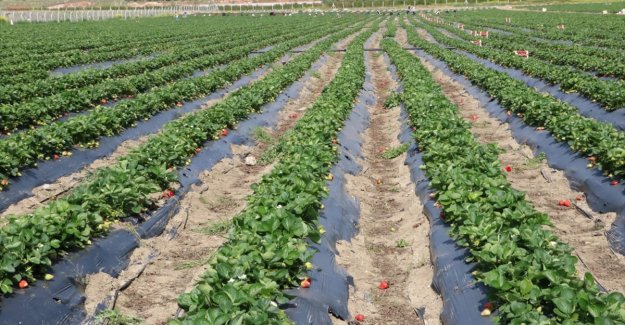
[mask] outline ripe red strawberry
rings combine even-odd
[[[569,200],[562,200],[562,206],[569,207],[571,207],[571,201]]]
[[[582,201],[583,200],[583,196],[582,195],[578,195],[577,197],[576,195],[576,200],[578,201]]]
[[[378,287],[380,287],[378,288],[384,290],[389,288],[389,285],[387,281],[386,280],[382,280],[384,281],[381,281]]]
[[[59,159],[59,155],[58,154],[54,154],[53,157],[54,160],[58,160]]]
[[[361,314],[358,314],[355,316],[355,320],[361,322],[365,320],[365,316]]]
[[[182,107],[183,105],[183,103],[181,102],[177,102],[176,105],[178,107]]]
[[[7,179],[3,179],[0,181],[0,185],[3,186],[7,186],[9,184],[9,180]]]
[[[201,151],[201,147],[200,149],[199,147],[195,149],[195,154],[199,154]]]
[[[19,281],[18,286],[20,289],[24,289],[25,288],[29,286],[27,285],[29,285],[27,281],[23,279],[24,280]]]
[[[304,288],[309,288],[311,284],[311,282],[309,278],[305,278],[307,279],[302,280],[300,284],[301,287]]]
[[[106,104],[107,103],[107,99],[103,98],[104,99],[100,99],[102,100],[100,101],[102,105]]]
[[[512,167],[510,165],[506,165],[505,167],[505,171],[507,172],[511,172],[512,171]]]
[[[589,155],[588,160],[594,163],[595,161],[596,163],[596,157],[592,156],[590,156]]]
[[[170,198],[174,196],[174,192],[171,190],[168,189],[163,192],[162,197],[166,199]]]
[[[617,180],[612,180],[610,183],[611,186],[617,186],[619,183],[619,181]]]
[[[221,130],[221,136],[225,136],[224,137],[228,135],[229,131],[228,133],[228,129],[225,128]]]
[[[486,302],[485,304],[484,302],[483,309],[485,309],[494,310],[494,304],[490,302]]]

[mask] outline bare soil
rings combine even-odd
[[[450,78],[421,58],[422,62],[442,87],[447,97],[459,107],[459,111],[472,125],[471,131],[480,143],[495,143],[506,151],[499,156],[502,166],[509,165],[513,169],[507,175],[509,181],[515,189],[525,192],[527,200],[539,211],[549,215],[554,225],[551,230],[563,241],[571,246],[579,260],[577,267],[579,273],[591,272],[600,284],[610,291],[625,292],[625,283],[620,280],[625,271],[625,258],[612,250],[604,233],[617,217],[615,213],[600,214],[593,211],[588,206],[583,193],[572,189],[570,184],[563,172],[549,167],[545,161],[535,157],[532,150],[528,146],[517,143],[513,137],[507,123],[501,123],[498,119],[491,117],[479,101],[467,93],[461,85]],[[559,207],[558,202],[566,199],[575,203],[579,208]]]
[[[157,133],[151,135],[147,135],[134,139],[127,140],[120,144],[113,153],[103,158],[96,160],[79,171],[66,176],[61,177],[49,184],[44,184],[35,188],[32,190],[33,196],[24,199],[11,205],[4,211],[0,213],[0,227],[7,216],[19,216],[33,213],[36,209],[44,206],[53,200],[69,194],[74,187],[78,185],[98,169],[110,166],[116,163],[117,159],[124,156],[133,150],[141,146],[153,136],[161,133],[160,129]],[[208,100],[202,104],[201,110],[209,109],[230,96],[233,92],[229,92],[219,98]],[[267,67],[255,80],[260,80],[274,69],[276,62]],[[198,110],[181,114],[179,118],[198,111]],[[287,62],[293,59],[297,55],[292,55],[283,62]]]
[[[420,28],[417,28],[417,32],[421,38],[425,39],[427,41],[432,43],[436,43],[435,39],[425,30]]]
[[[250,156],[259,158],[271,144],[259,142],[255,147],[233,147],[234,157],[217,163],[212,169],[201,176],[202,185],[193,187],[182,199],[180,213],[173,217],[163,235],[141,242],[141,246],[153,252],[157,256],[147,267],[141,276],[136,279],[129,287],[121,292],[115,306],[120,312],[143,319],[146,324],[163,324],[169,319],[179,314],[176,298],[182,293],[190,290],[205,270],[204,266],[210,257],[226,240],[226,232],[229,227],[229,220],[246,207],[246,197],[252,193],[251,185],[259,180],[272,169],[272,165],[245,165],[245,158]],[[306,110],[321,93],[323,89],[333,78],[341,63],[344,52],[334,52],[327,60],[314,76],[308,80],[296,98],[292,99],[280,113],[277,127],[273,130],[266,130],[272,139],[276,139],[293,127],[297,120],[303,116]],[[87,293],[110,289],[111,278],[95,275],[88,285],[96,289],[87,289]],[[88,310],[101,301],[101,295],[88,295],[86,305]],[[138,256],[133,255],[130,261],[143,260],[145,255],[136,249]],[[125,282],[129,276],[125,272],[116,280],[117,284]],[[340,42],[344,45],[352,40],[353,36]],[[175,238],[170,235],[173,228],[177,229]]]
[[[404,164],[406,153],[392,160],[382,159],[381,154],[387,149],[400,145],[397,138],[401,127],[399,108],[386,109],[382,106],[397,85],[388,71],[388,67],[380,54],[369,52],[366,57],[372,69],[376,103],[368,108],[371,115],[370,126],[363,135],[363,148],[364,160],[359,163],[364,167],[361,174],[347,177],[347,191],[359,200],[361,210],[358,235],[349,242],[340,242],[337,246],[340,253],[336,260],[354,279],[355,286],[350,288],[349,310],[352,315],[364,314],[366,324],[423,324],[425,320],[418,318],[414,308],[425,306],[427,324],[438,324],[442,302],[431,286],[433,273],[429,249],[429,221],[422,212],[422,205],[415,193],[415,184],[411,182],[409,169]],[[384,290],[377,288],[383,279],[389,282],[389,288]],[[375,36],[373,47],[379,46],[381,32]]]
[[[404,28],[398,27],[396,32],[395,39],[402,47],[404,47],[408,46],[408,42],[406,30]],[[406,18],[405,20],[406,24],[408,21]]]
[[[38,208],[47,205],[50,201],[68,194],[72,189],[83,181],[97,169],[113,165],[119,157],[126,155],[129,152],[145,143],[151,137],[148,135],[142,137],[125,141],[109,156],[96,160],[79,171],[63,177],[58,178],[57,180],[49,184],[44,184],[35,188],[32,190],[33,196],[24,199],[8,207],[4,212],[0,213],[0,223],[2,223],[2,219],[10,215],[25,215],[33,212]]]

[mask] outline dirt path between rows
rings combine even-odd
[[[32,196],[19,201],[11,205],[4,211],[0,215],[0,225],[4,222],[1,220],[10,215],[23,215],[32,213],[38,208],[45,206],[52,201],[67,194],[97,169],[113,165],[119,157],[124,156],[133,149],[140,146],[148,140],[150,136],[148,135],[136,139],[132,139],[125,141],[118,146],[112,154],[106,157],[96,160],[79,171],[59,178],[54,182],[36,187],[32,190]]]
[[[94,161],[77,172],[59,178],[54,182],[36,187],[32,190],[33,195],[11,205],[4,211],[0,213],[0,226],[3,225],[3,219],[10,215],[19,216],[32,213],[38,208],[45,206],[51,201],[71,193],[72,189],[84,181],[94,172],[98,169],[110,166],[116,163],[118,158],[122,157],[145,143],[152,137],[159,134],[163,131],[158,129],[158,132],[122,142],[110,155]],[[190,112],[182,113],[177,119],[183,118],[186,115],[209,109],[229,97],[232,93],[241,88],[241,87],[228,91],[222,96],[218,98],[207,100],[203,103],[200,108]],[[248,85],[254,84],[252,83],[263,78],[273,70],[276,65],[281,65],[290,61],[298,55],[290,55],[284,60],[282,58],[272,63],[263,66],[265,70],[253,79]],[[224,89],[228,90],[232,85],[219,88],[216,92]],[[240,79],[255,73],[251,72],[238,79]],[[310,43],[314,45],[317,41]]]
[[[32,190],[33,196],[29,197],[9,206],[6,210],[0,213],[0,224],[2,224],[2,219],[10,215],[16,215],[18,216],[32,213],[38,208],[45,206],[54,200],[69,194],[73,188],[79,185],[84,181],[98,169],[108,167],[114,165],[120,157],[123,157],[146,142],[151,138],[161,133],[160,129],[159,131],[153,134],[145,135],[135,139],[130,139],[123,142],[116,148],[114,152],[107,156],[96,160],[74,173],[59,178],[54,182],[36,187]],[[226,93],[223,97],[215,99],[208,100],[202,104],[201,108],[193,111],[182,114],[177,118],[179,119],[187,115],[211,108],[228,97],[234,91]],[[269,68],[261,74],[254,80],[260,80],[273,69]]]
[[[429,249],[429,221],[422,212],[422,205],[415,193],[415,184],[411,182],[409,169],[404,164],[406,153],[391,160],[383,159],[380,154],[386,149],[400,145],[398,138],[401,125],[399,108],[385,109],[383,104],[397,85],[391,77],[383,57],[380,53],[367,52],[367,60],[372,69],[372,77],[377,102],[368,108],[371,116],[370,126],[363,135],[363,172],[356,176],[347,176],[347,191],[359,200],[361,210],[358,235],[349,242],[340,242],[337,247],[340,253],[336,259],[354,279],[355,287],[350,287],[349,311],[352,315],[364,314],[366,324],[423,324],[415,312],[415,308],[425,306],[427,324],[438,324],[442,304],[439,297],[431,288],[433,272]],[[376,34],[372,47],[378,47],[383,31]],[[390,288],[383,290],[378,288],[382,280],[388,281]]]
[[[141,241],[141,247],[137,249],[131,258],[131,266],[116,279],[102,273],[88,277],[86,310],[92,314],[96,304],[103,300],[107,294],[135,275],[151,256],[156,256],[139,277],[119,295],[115,308],[124,314],[132,315],[144,320],[145,324],[163,324],[178,313],[176,298],[182,293],[190,290],[203,273],[209,257],[226,241],[229,222],[234,216],[245,208],[247,196],[252,193],[251,185],[259,181],[261,177],[271,171],[273,165],[263,166],[259,164],[249,165],[251,156],[258,160],[269,147],[270,143],[260,142],[254,147],[237,146],[233,148],[234,158],[221,160],[211,170],[201,174],[202,185],[193,187],[182,200],[180,212],[170,220],[168,227],[161,236]],[[278,123],[275,129],[264,129],[273,141],[292,128],[335,75],[341,63],[344,52],[334,52],[306,83],[296,98],[290,100],[279,114]],[[340,41],[339,46],[346,46],[355,36]],[[177,237],[171,238],[171,229],[184,225],[177,230]]]
[[[498,119],[491,117],[479,101],[465,91],[464,87],[447,76],[422,58],[419,59],[442,87],[447,98],[459,107],[460,114],[472,123],[471,131],[478,141],[485,144],[494,142],[506,151],[498,157],[503,167],[507,165],[513,168],[507,175],[509,181],[515,189],[526,193],[526,198],[538,211],[548,214],[554,224],[552,230],[561,240],[570,245],[579,259],[577,265],[578,273],[591,272],[607,290],[625,292],[625,283],[621,279],[625,271],[625,258],[615,253],[610,247],[605,235],[606,227],[612,224],[616,217],[615,213],[600,214],[592,211],[585,201],[584,193],[572,190],[569,182],[562,171],[550,168],[544,159],[535,157],[530,147],[518,144],[513,137],[507,123],[501,123]],[[590,218],[574,207],[569,208],[558,206],[559,201],[569,199],[591,216]]]

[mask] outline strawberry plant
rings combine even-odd
[[[619,77],[623,80],[623,54],[621,50],[594,46],[584,46],[580,44],[587,41],[606,40],[603,26],[595,29],[601,33],[602,40],[595,36],[578,38],[571,44],[556,43],[542,38],[548,34],[543,31],[538,36],[533,30],[529,32],[536,35],[529,37],[527,30],[523,31],[518,28],[507,25],[495,24],[491,21],[473,18],[467,19],[466,15],[459,16],[451,15],[451,19],[461,19],[464,23],[465,31],[474,30],[483,30],[492,27],[505,30],[501,32],[494,32],[490,34],[486,46],[493,46],[499,49],[515,50],[521,48],[528,49],[533,56],[550,63],[573,66],[578,69],[600,76]],[[517,16],[515,20],[520,24],[528,23]],[[578,16],[580,22],[587,19]],[[456,32],[442,26],[450,31]],[[464,38],[465,35],[458,35]],[[601,23],[605,23],[603,18]]]
[[[215,39],[204,49],[197,44],[190,50],[186,52],[178,52],[174,59],[162,57],[153,60],[131,63],[137,65],[142,62],[144,67],[148,63],[158,68],[144,73],[132,74],[126,77],[117,79],[107,79],[94,85],[67,90],[61,89],[53,95],[11,105],[0,105],[0,128],[6,132],[35,125],[45,125],[61,117],[68,112],[78,112],[92,108],[99,103],[106,106],[107,99],[127,98],[142,93],[156,91],[158,87],[191,75],[196,71],[205,69],[237,59],[243,58],[251,51],[285,39],[301,33],[297,30],[286,32],[279,30],[272,30],[271,32],[259,33],[244,36],[234,40],[230,40],[215,44]],[[163,60],[169,60],[175,64],[162,67],[158,67]],[[56,91],[54,86],[47,84],[42,87],[50,92]],[[33,90],[32,85],[28,84],[26,89]],[[127,99],[123,104],[133,101],[133,99]],[[13,95],[16,89],[8,89]],[[109,70],[100,70],[102,75]],[[98,78],[88,78],[92,81]],[[44,80],[57,80],[58,78]]]
[[[600,122],[580,115],[576,108],[528,87],[522,82],[511,77],[504,73],[495,71],[466,57],[420,39],[413,29],[407,28],[408,38],[413,45],[418,45],[432,55],[448,63],[451,70],[464,75],[477,86],[485,90],[494,98],[498,100],[499,104],[521,118],[526,124],[549,131],[557,141],[561,141],[567,143],[573,151],[577,151],[581,154],[594,157],[589,167],[596,167],[600,169],[608,176],[621,177],[625,175],[625,133],[619,131],[609,123]]]
[[[464,11],[460,14],[450,12],[443,15],[455,20],[463,22],[468,26],[478,26],[482,28],[494,28],[515,34],[522,35],[526,38],[536,39],[546,41],[553,46],[566,45],[566,49],[583,46],[590,50],[594,50],[597,55],[605,57],[606,53],[613,55],[623,55],[621,50],[625,45],[623,38],[617,33],[606,32],[622,28],[622,20],[619,16],[607,15],[601,16],[582,14],[540,13],[540,14],[518,11],[513,13],[496,10],[481,11],[476,12]],[[504,17],[512,16],[512,24],[504,24]],[[566,30],[559,30],[555,27],[560,24],[566,25]]]
[[[238,90],[209,110],[200,110],[166,124],[163,131],[118,160],[113,166],[100,169],[66,196],[38,209],[32,214],[9,217],[6,224],[0,230],[0,290],[5,293],[11,292],[13,285],[24,279],[31,282],[38,276],[45,273],[49,266],[65,252],[81,248],[91,243],[91,239],[105,233],[107,222],[133,215],[145,217],[154,206],[154,202],[148,197],[155,193],[164,193],[166,197],[172,196],[171,183],[175,181],[174,167],[184,166],[187,160],[195,154],[195,149],[225,127],[232,127],[273,99],[292,82],[303,75],[316,59],[336,41],[361,28],[359,24],[331,35],[283,66],[277,67],[259,81]],[[275,59],[293,47],[310,42],[326,32],[320,31],[284,43],[276,47],[265,56],[257,56],[248,63],[250,70],[263,60]],[[282,250],[282,258],[297,256],[306,249],[304,244],[288,241],[274,244]],[[284,221],[285,231],[301,234],[308,231],[306,226],[294,219]],[[287,211],[292,208],[299,212],[302,204],[306,206],[311,198],[301,197],[293,205],[285,206]],[[261,224],[259,231],[271,231],[281,223],[273,221]],[[269,282],[254,286],[254,290],[273,290],[273,285]],[[295,188],[305,186],[309,182],[293,179]],[[267,306],[259,303],[258,310],[265,310]],[[218,269],[230,275],[232,270]],[[322,191],[324,186],[313,187]],[[283,276],[283,270],[275,275]],[[286,166],[286,170],[296,167]],[[312,176],[307,174],[302,179]]]
[[[134,75],[155,70],[167,66],[180,63],[195,57],[228,48],[225,44],[248,38],[265,34],[272,35],[272,29],[287,28],[288,24],[280,23],[269,24],[269,21],[261,23],[240,21],[240,25],[226,25],[220,30],[216,29],[204,35],[191,35],[183,40],[173,41],[166,37],[161,37],[153,42],[160,43],[161,39],[169,46],[176,46],[176,51],[172,53],[165,53],[150,59],[115,65],[106,69],[88,69],[56,77],[9,85],[0,86],[0,103],[5,104],[17,103],[35,97],[49,96],[65,90],[80,88],[100,82],[104,80]],[[223,32],[231,35],[227,40],[222,37]],[[5,61],[8,65],[14,62]]]
[[[263,54],[254,57],[237,60],[232,62],[224,69],[216,70],[202,77],[178,81],[148,93],[142,94],[131,100],[125,100],[110,108],[97,107],[86,114],[75,117],[63,122],[57,122],[32,130],[17,133],[0,140],[0,178],[18,176],[19,171],[25,168],[34,166],[36,162],[46,156],[73,149],[73,145],[94,146],[100,137],[118,134],[128,128],[141,119],[146,119],[163,110],[170,109],[179,101],[191,100],[208,94],[264,64],[274,61],[291,48],[307,43],[332,31],[340,30],[345,25],[336,25],[286,41]],[[222,128],[229,126],[230,122],[224,121]],[[237,55],[246,55],[248,51],[241,51]],[[349,23],[353,20],[348,20],[344,23]],[[235,55],[231,53],[226,55]]]
[[[477,263],[473,275],[486,285],[491,297],[490,304],[478,312],[487,317],[496,310],[495,321],[506,324],[613,324],[625,322],[625,297],[618,292],[606,293],[600,290],[591,274],[587,273],[580,280],[576,270],[577,258],[573,256],[570,248],[549,231],[549,216],[536,211],[525,199],[525,194],[512,188],[506,179],[498,157],[502,150],[494,145],[483,145],[477,142],[470,132],[470,124],[458,114],[458,109],[445,96],[442,89],[416,57],[403,50],[393,40],[383,40],[383,47],[397,67],[404,89],[402,97],[419,149],[423,154],[424,169],[439,206],[443,209],[445,223],[449,225],[451,234],[458,244],[470,251],[467,261]],[[443,51],[439,47],[429,48],[426,43],[416,43],[434,54]]]
[[[538,77],[558,86],[564,91],[572,91],[577,92],[586,97],[603,105],[606,110],[614,110],[625,107],[625,81],[604,80],[570,67],[564,67],[551,64],[532,57],[526,58],[510,55],[510,50],[502,51],[488,46],[482,47],[474,46],[469,42],[448,37],[427,24],[421,24],[424,28],[428,30],[436,40],[444,44],[461,49],[504,66],[518,69],[531,76]],[[465,33],[447,25],[446,30],[470,41],[472,37]],[[519,49],[513,42],[506,41],[501,43],[507,49]],[[491,44],[490,40],[484,44]]]
[[[258,24],[252,19],[241,18],[236,21],[230,21],[223,19],[207,21],[198,19],[183,27],[164,18],[154,22],[141,21],[145,28],[136,28],[136,21],[130,20],[120,24],[117,20],[96,25],[81,24],[80,32],[84,38],[77,43],[73,40],[62,39],[67,35],[77,35],[76,29],[70,33],[62,27],[55,31],[50,29],[50,24],[43,27],[19,28],[23,33],[16,31],[3,36],[3,61],[7,63],[0,68],[0,84],[4,85],[29,83],[33,81],[48,79],[50,69],[81,64],[131,58],[138,55],[161,54],[165,52],[171,52],[191,41],[219,34],[229,29],[250,28],[250,24]],[[33,40],[32,34],[41,35],[41,39]],[[32,41],[24,44],[24,39]]]
[[[326,178],[332,165],[337,159],[333,141],[353,107],[353,103],[364,82],[365,70],[363,44],[377,26],[375,23],[372,28],[362,33],[349,45],[340,68],[334,78],[295,126],[294,131],[282,138],[279,151],[280,159],[270,174],[264,176],[261,181],[253,186],[254,193],[248,197],[247,208],[234,218],[228,242],[218,250],[208,264],[206,273],[193,290],[180,296],[178,300],[180,306],[187,312],[183,317],[170,321],[170,324],[195,324],[248,323],[281,324],[287,322],[284,312],[278,308],[289,300],[282,290],[299,286],[303,290],[315,285],[315,280],[306,276],[306,270],[312,268],[309,261],[314,252],[308,249],[308,240],[318,241],[325,231],[316,224],[322,199],[327,195]]]

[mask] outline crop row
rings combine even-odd
[[[181,40],[181,44],[168,44],[168,46],[175,46],[176,50],[172,53],[164,53],[154,58],[116,65],[107,69],[89,69],[56,77],[36,80],[32,82],[0,86],[0,104],[7,104],[16,103],[31,98],[53,95],[65,90],[80,88],[109,79],[140,74],[185,61],[206,54],[221,48],[225,44],[234,42],[242,38],[250,37],[251,33],[250,28],[241,28],[237,30],[231,29],[224,30],[231,36],[226,39],[220,34],[193,38],[191,37]],[[256,33],[266,33],[271,27],[256,26]]]
[[[48,78],[50,69],[59,67],[63,67],[87,63],[129,58],[175,48],[184,44],[190,40],[204,38],[210,36],[217,35],[212,30],[207,34],[202,34],[197,31],[190,30],[182,33],[176,37],[172,36],[168,37],[153,37],[133,43],[120,43],[113,47],[109,47],[99,50],[81,51],[83,50],[67,53],[49,54],[37,59],[31,59],[24,60],[23,55],[18,62],[14,63],[7,62],[7,64],[0,68],[0,82],[3,84],[11,84],[29,82],[36,80]]]
[[[124,46],[119,46],[122,48],[109,52],[86,52],[89,54],[82,54],[72,57],[73,56],[66,57],[62,54],[56,55],[39,60],[22,62],[21,64],[11,64],[3,65],[0,69],[0,83],[7,85],[19,83],[26,83],[50,77],[50,70],[59,67],[65,67],[87,63],[110,61],[148,55],[160,50],[164,50],[169,41],[163,39],[162,44],[152,41],[148,42],[140,47]],[[176,42],[183,43],[181,40]]]
[[[594,57],[595,60],[605,60],[609,65],[625,59],[625,54],[622,50],[602,48],[592,47],[588,47],[574,43],[568,44],[561,44],[534,37],[529,37],[520,30],[514,32],[505,30],[499,31],[495,30],[495,33],[490,33],[489,38],[494,38],[498,40],[512,40],[516,42],[522,42],[531,46],[535,46],[536,48],[561,51],[560,53],[567,56],[570,55],[581,55],[589,57]],[[479,30],[485,29],[481,25],[467,22],[463,24],[466,31],[468,29]],[[501,29],[501,25],[497,27]]]
[[[513,78],[504,73],[490,69],[466,57],[438,47],[419,38],[413,30],[408,28],[408,37],[411,44],[421,46],[432,55],[446,62],[453,71],[464,75],[475,84],[486,91],[505,108],[523,119],[525,124],[539,128],[543,128],[549,132],[559,141],[566,142],[572,150],[591,157],[591,164],[600,169],[609,177],[622,178],[625,174],[625,133],[616,130],[612,125],[581,116],[575,107],[539,92],[526,86],[523,82]]]
[[[397,26],[395,22],[395,19],[390,19],[390,20],[386,22],[386,29],[383,36],[386,37],[394,37],[395,34],[397,30]],[[401,19],[403,18],[398,18]]]
[[[623,61],[625,57],[624,53],[620,52],[619,55],[612,55],[615,51],[603,51],[598,49],[575,46],[556,45],[543,41],[533,40],[521,34],[509,36],[498,33],[491,33],[488,39],[482,39],[483,46],[493,47],[507,51],[509,54],[516,50],[530,50],[531,56],[542,60],[552,64],[571,66],[590,73],[595,73],[599,76],[603,76],[625,78],[625,65]],[[465,24],[465,29],[472,28]]]
[[[550,64],[534,58],[523,58],[515,55],[510,51],[504,51],[486,47],[475,46],[470,42],[451,38],[444,35],[428,24],[423,24],[424,28],[438,41],[445,44],[459,48],[501,65],[518,69],[529,75],[543,79],[553,84],[557,84],[562,90],[578,92],[587,98],[602,104],[606,110],[614,110],[625,107],[625,81],[603,80],[588,74],[569,67],[564,67]],[[450,31],[461,37],[470,38],[467,34],[453,29],[454,28],[445,27]]]
[[[151,92],[142,94],[133,99],[120,101],[113,107],[97,107],[83,115],[77,116],[63,122],[56,122],[39,128],[18,133],[4,139],[0,140],[0,179],[4,180],[11,176],[19,176],[22,169],[35,166],[38,160],[49,158],[70,150],[76,145],[97,146],[97,140],[102,136],[109,136],[118,134],[127,128],[134,126],[137,121],[148,118],[161,111],[172,108],[180,102],[201,97],[235,80],[244,74],[252,71],[261,65],[272,61],[285,51],[284,46],[278,46],[270,51],[252,58],[246,58],[231,62],[226,68],[216,70],[202,77],[180,80]],[[298,44],[321,37],[325,33],[343,28],[345,23],[353,22],[353,18],[335,26],[325,28],[297,38]],[[246,55],[248,51],[237,53],[227,53],[223,55]]]
[[[0,46],[4,51],[0,52],[0,58],[4,62],[15,63],[19,63],[21,57],[23,62],[33,61],[45,58],[51,55],[56,55],[65,54],[72,56],[89,51],[97,51],[106,50],[115,51],[131,45],[140,44],[148,44],[140,42],[148,42],[158,40],[174,40],[176,35],[168,34],[153,33],[150,35],[144,35],[139,39],[122,38],[110,39],[106,42],[100,39],[101,35],[93,35],[95,40],[91,41],[98,45],[74,44],[70,42],[62,41],[65,47],[61,46],[59,39],[50,39],[48,33],[43,33],[48,38],[42,39],[37,42],[31,39],[27,44],[23,43],[25,39],[24,35],[14,31],[10,34],[7,34],[7,41]],[[180,31],[186,36],[193,35],[186,31]],[[12,43],[8,38],[10,37],[14,38]],[[26,54],[30,55],[26,58],[22,57]],[[72,35],[76,30],[71,30]],[[49,31],[50,35],[55,32]],[[57,46],[54,48],[50,47]]]
[[[397,67],[405,90],[402,96],[419,150],[423,152],[423,168],[430,181],[433,196],[442,207],[441,217],[450,227],[450,233],[460,246],[468,248],[470,255],[466,261],[477,263],[473,275],[487,286],[492,300],[481,308],[497,309],[496,320],[503,324],[612,324],[625,322],[624,296],[619,293],[604,293],[599,290],[592,275],[587,273],[580,280],[575,267],[577,260],[571,253],[571,248],[557,239],[547,228],[550,224],[548,216],[535,210],[525,199],[525,194],[513,189],[508,182],[498,159],[501,149],[494,145],[482,145],[475,140],[470,131],[470,124],[460,116],[457,108],[445,96],[443,91],[416,57],[403,50],[393,41],[385,39],[383,46]],[[481,75],[485,79],[490,79],[491,75]]]
[[[461,21],[500,29],[517,33],[528,36],[575,43],[587,46],[592,46],[619,50],[624,47],[625,43],[619,33],[623,27],[621,17],[613,16],[602,16],[582,14],[561,14],[543,13],[539,14],[533,13],[502,11],[496,10],[475,12],[464,12],[460,15],[456,14],[449,15]],[[504,24],[505,17],[512,17],[512,23]],[[564,24],[565,30],[556,29],[559,24]]]
[[[543,32],[550,38],[562,40],[597,42],[610,41],[616,41],[610,45],[615,45],[622,41],[617,34],[605,33],[605,29],[615,31],[622,30],[622,26],[620,17],[614,16],[594,16],[579,14],[570,14],[564,15],[556,13],[544,13],[540,14],[525,12],[517,12],[513,13],[493,10],[478,17],[470,14],[465,18],[481,22],[499,22],[502,26],[504,22],[503,17],[511,17],[512,21],[504,25],[524,30],[531,33],[538,32]],[[565,25],[564,30],[556,27],[561,24]]]
[[[243,58],[251,51],[280,41],[289,35],[293,36],[303,29],[296,28],[294,32],[292,29],[282,30],[278,29],[250,35],[244,35],[231,41],[227,41],[202,48],[201,46],[186,53],[180,53],[185,59],[171,66],[167,66],[148,72],[117,79],[107,79],[92,86],[64,91],[51,96],[13,105],[0,105],[0,128],[10,132],[16,129],[45,125],[59,118],[69,112],[79,112],[93,107],[100,103],[112,99],[131,96],[148,91],[157,91],[163,85],[191,75],[197,71],[217,66],[231,60]]]
[[[108,46],[112,49],[121,44],[132,44],[143,40],[163,38],[175,38],[176,34],[185,35],[190,31],[201,29],[202,25],[206,26],[208,31],[217,26],[228,24],[230,20],[220,20],[213,19],[194,22],[190,24],[179,24],[169,17],[146,20],[112,20],[100,21],[96,24],[92,22],[49,24],[28,24],[16,25],[11,29],[0,30],[0,35],[4,41],[0,45],[0,58],[19,57],[17,56],[32,54],[36,55],[81,50],[91,51],[96,50],[105,50]]]
[[[7,223],[0,230],[0,291],[11,292],[13,284],[23,279],[30,281],[43,272],[64,252],[90,244],[90,239],[105,232],[114,220],[133,215],[140,215],[154,206],[148,195],[162,191],[171,194],[170,185],[175,179],[174,168],[185,165],[203,143],[222,134],[224,129],[234,126],[277,96],[280,91],[302,75],[325,50],[329,49],[332,43],[354,32],[360,25],[331,35],[285,65],[276,68],[262,79],[233,93],[221,102],[211,108],[191,113],[166,125],[160,133],[118,160],[113,166],[99,169],[86,181],[76,187],[66,197],[56,200],[28,215],[9,217]],[[278,57],[290,49],[327,34],[326,30],[319,31],[285,42],[263,55],[231,65],[238,72],[249,70],[261,63]],[[170,94],[173,101],[184,99],[191,94],[182,92],[187,86]],[[214,78],[205,79],[203,92],[210,92]]]
[[[45,53],[38,55],[34,55],[26,59],[18,57],[2,59],[7,64],[0,68],[0,76],[9,76],[28,72],[41,71],[48,71],[55,68],[71,66],[86,63],[98,62],[130,57],[142,54],[148,54],[158,50],[162,50],[170,46],[183,45],[185,39],[194,38],[199,38],[207,36],[214,36],[215,32],[213,32],[208,35],[199,35],[189,32],[181,37],[187,37],[182,39],[171,37],[162,37],[156,36],[133,43],[120,43],[110,47],[105,48],[105,51],[96,50],[86,51],[79,50],[57,53]]]
[[[1,54],[2,61],[12,64],[20,64],[42,60],[47,60],[54,57],[69,57],[71,61],[86,63],[93,62],[87,57],[81,61],[79,57],[101,52],[114,52],[124,49],[145,47],[159,44],[170,46],[183,46],[186,41],[207,37],[213,37],[220,33],[240,32],[253,26],[263,28],[273,25],[282,25],[286,21],[258,20],[254,21],[242,19],[235,21],[222,21],[220,25],[214,20],[204,20],[201,25],[195,23],[191,26],[176,26],[175,31],[163,31],[150,28],[147,33],[142,33],[142,37],[137,39],[127,39],[120,35],[111,41],[101,42],[96,47],[87,47],[79,44],[77,48],[58,51],[58,49],[46,50],[48,43],[57,44],[58,40],[47,35],[55,32],[43,32],[47,36],[37,48],[33,48],[20,44],[14,49],[17,53],[11,56],[11,50]],[[102,36],[96,33],[101,31],[90,31],[91,39],[98,39]],[[68,26],[64,26],[63,32],[74,32],[73,30],[67,31]],[[28,51],[28,57],[24,57],[23,51]],[[129,32],[127,26],[123,32]],[[15,33],[11,33],[10,37],[15,37]],[[136,31],[130,29],[130,33]]]
[[[613,3],[573,3],[569,4],[549,5],[531,6],[525,7],[525,9],[541,11],[543,7],[546,8],[550,11],[571,12],[576,12],[599,13],[603,11],[603,10],[607,10],[611,13],[615,13],[621,11],[625,5],[621,2],[615,2]]]
[[[207,270],[193,291],[179,296],[179,305],[188,313],[181,318],[170,322],[170,324],[219,324],[234,323],[283,324],[288,321],[280,306],[291,299],[283,293],[285,289],[296,287],[306,275],[306,270],[312,268],[310,261],[314,252],[308,248],[308,239],[317,243],[324,231],[318,224],[321,201],[327,194],[326,179],[332,165],[337,159],[337,148],[336,137],[353,107],[354,100],[362,87],[365,73],[363,45],[377,27],[375,23],[373,28],[362,33],[349,45],[342,64],[335,77],[295,126],[294,130],[281,140],[279,152],[280,159],[272,171],[253,187],[254,193],[249,197],[246,209],[234,218],[228,242],[217,251],[209,261]],[[317,283],[312,279],[313,287]]]

